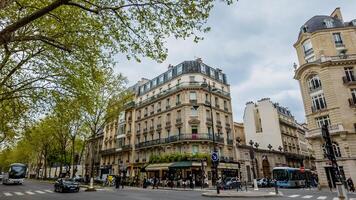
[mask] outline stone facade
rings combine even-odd
[[[335,186],[335,180],[331,172],[330,163],[325,156],[323,146],[324,142],[321,136],[321,125],[328,124],[339,165],[346,178],[350,177],[356,181],[356,96],[356,81],[355,77],[356,57],[356,19],[349,22],[343,21],[341,12],[338,7],[330,16],[316,16],[307,21],[301,28],[298,39],[294,46],[297,52],[300,66],[295,65],[295,77],[299,82],[303,100],[309,130],[306,135],[307,138],[311,143],[316,156],[316,166],[319,176],[321,186]]]
[[[229,83],[227,83],[226,76],[220,69],[215,69],[205,64],[199,59],[192,61],[186,61],[176,66],[169,66],[168,71],[152,79],[143,79],[131,88],[135,93],[134,101],[127,105],[124,114],[124,120],[119,122],[118,126],[122,125],[122,134],[117,135],[116,151],[117,157],[112,157],[107,161],[103,161],[103,165],[114,161],[111,158],[117,159],[119,171],[124,171],[129,176],[134,176],[141,172],[148,164],[152,155],[161,155],[177,153],[188,153],[195,154],[199,153],[210,154],[214,148],[213,139],[216,143],[216,148],[219,153],[221,165],[219,169],[223,167],[225,162],[237,162],[236,158],[235,137],[233,129],[233,121]],[[207,173],[211,174],[211,168],[207,166]],[[108,134],[109,139],[114,130]],[[209,84],[212,90],[209,92]],[[210,104],[212,108],[211,114]],[[215,134],[213,138],[213,130]]]

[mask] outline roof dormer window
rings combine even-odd
[[[325,18],[324,23],[327,28],[333,28],[334,27],[334,23],[332,19],[326,19]]]
[[[308,28],[306,25],[302,27],[302,32],[305,33],[307,32]]]

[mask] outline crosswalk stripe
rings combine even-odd
[[[34,192],[41,194],[45,194],[45,192],[38,190]]]
[[[324,200],[327,199],[327,196],[320,196],[316,199],[320,200]]]
[[[26,191],[26,193],[30,195],[33,195],[36,194],[30,191]]]
[[[6,195],[4,196],[13,196],[13,194],[6,192],[2,194]]]
[[[334,197],[333,200],[339,200],[339,198],[338,197]]]
[[[21,192],[14,192],[15,194],[19,196],[22,196],[25,195]]]
[[[307,199],[314,197],[311,195],[305,195],[307,196],[303,196],[302,198]]]
[[[53,191],[49,190],[44,190],[44,191],[49,193],[53,193]]]
[[[295,198],[301,196],[299,195],[291,195],[287,197]]]

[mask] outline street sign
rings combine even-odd
[[[214,151],[213,153],[212,151],[211,158],[213,162],[217,162],[219,160],[218,153],[219,152]]]

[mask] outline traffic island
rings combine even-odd
[[[202,196],[209,197],[228,198],[261,198],[276,197],[280,197],[284,195],[279,192],[277,195],[275,192],[269,192],[249,191],[245,192],[229,191],[220,191],[220,194],[218,194],[214,191],[215,192],[210,192],[202,193]]]

